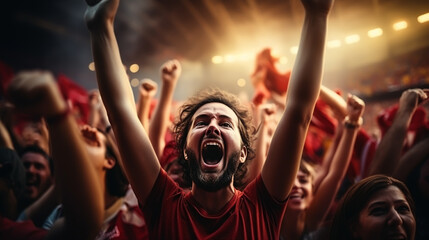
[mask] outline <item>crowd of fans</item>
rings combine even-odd
[[[120,0],[89,1],[85,17],[90,34],[99,88],[88,93],[64,76],[55,77],[48,71],[32,70],[15,73],[2,65],[2,94],[0,110],[0,239],[429,239],[429,207],[429,121],[426,115],[429,89],[405,87],[429,82],[429,64],[424,54],[414,54],[373,66],[375,70],[356,75],[355,85],[336,91],[322,85],[323,59],[328,16],[333,4],[332,0],[302,0],[305,11],[300,47],[294,67],[290,72],[280,73],[268,47],[256,56],[255,70],[251,75],[255,91],[251,102],[243,102],[231,94],[219,89],[205,89],[177,106],[172,102],[175,88],[180,87],[181,65],[177,59],[169,60],[160,67],[160,85],[149,79],[142,82],[135,102],[114,33],[114,20]],[[404,87],[399,97],[382,102],[366,104],[363,98],[353,94],[357,91],[368,95],[389,90],[385,84]]]
[[[345,76],[343,76],[344,78],[342,89],[349,92],[364,96],[370,96],[382,93],[389,92],[406,88],[420,86],[429,84],[429,60],[427,57],[429,53],[429,47],[421,48],[421,49],[397,56],[391,57],[378,63],[373,64],[355,69]]]

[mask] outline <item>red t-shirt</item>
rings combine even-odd
[[[133,204],[126,198],[122,203],[119,199],[120,208],[113,207],[115,212],[113,212],[112,216],[107,218],[95,240],[120,240],[135,239],[144,240],[148,239],[148,236],[146,224],[140,209],[137,204]]]
[[[15,240],[26,240],[30,239],[33,240],[44,239],[48,231],[37,227],[30,221],[19,222],[15,222],[6,218],[0,216],[0,239]]]
[[[243,192],[236,190],[233,197],[217,215],[210,215],[205,210],[200,207],[190,192],[186,193],[172,180],[168,177],[164,170],[161,170],[159,175],[145,205],[141,207],[149,232],[149,239],[182,239],[186,240],[191,239],[279,239],[280,224],[286,207],[286,201],[282,202],[278,202],[272,198],[265,187],[260,175],[245,188]]]

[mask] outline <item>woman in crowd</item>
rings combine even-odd
[[[338,206],[331,228],[330,239],[334,240],[353,239],[367,240],[368,239],[403,239],[414,240],[416,227],[414,204],[413,200],[407,187],[400,181],[391,177],[380,175],[374,175],[360,181],[351,187],[346,193]]]
[[[339,128],[341,138],[337,147],[334,143],[331,147],[335,148],[332,159],[325,159],[326,164],[321,166],[326,170],[320,171],[316,176],[316,170],[309,164],[310,160],[303,158],[294,185],[290,194],[287,208],[283,219],[281,237],[285,239],[315,239],[320,233],[318,232],[331,206],[334,201],[343,179],[346,174],[353,150],[354,143],[359,129],[362,123],[362,116],[365,104],[362,100],[355,96],[349,95],[347,102],[347,114],[343,122],[344,126]],[[319,175],[323,172],[323,176]]]

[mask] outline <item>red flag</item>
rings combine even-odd
[[[265,48],[257,54],[256,59],[255,65],[255,69],[251,76],[255,88],[259,88],[259,84],[263,84],[266,89],[269,93],[273,92],[281,96],[285,95],[287,91],[289,80],[291,72],[289,71],[283,73],[279,72],[275,65],[279,60],[279,59],[271,55],[271,48]]]
[[[75,115],[79,124],[88,124],[89,108],[89,103],[88,105],[89,100],[88,93],[85,89],[74,82],[67,77],[63,74],[59,74],[57,78],[58,80],[58,85],[62,94],[65,99],[71,103],[72,111]]]

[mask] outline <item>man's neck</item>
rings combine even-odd
[[[232,183],[230,185],[215,192],[210,192],[202,189],[193,184],[191,192],[192,196],[205,211],[210,214],[216,214],[231,200],[235,193],[235,189]]]

